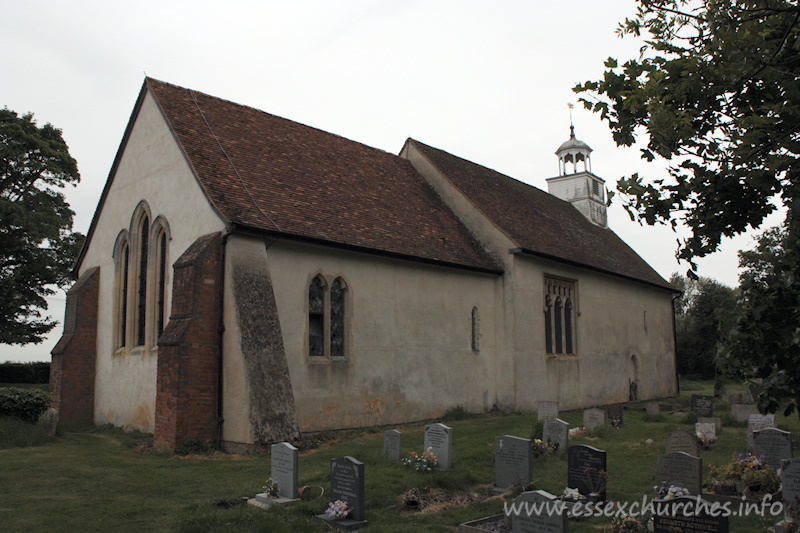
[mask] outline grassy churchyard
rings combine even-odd
[[[299,486],[321,486],[326,492],[321,498],[267,511],[242,504],[242,497],[260,493],[271,468],[268,455],[235,456],[216,453],[178,456],[152,450],[148,435],[103,427],[15,444],[8,434],[23,430],[6,418],[0,422],[0,478],[4,494],[0,501],[0,528],[4,531],[266,531],[272,532],[329,531],[329,527],[313,519],[327,508],[330,485],[330,460],[347,454],[365,463],[366,517],[372,531],[456,531],[458,524],[503,512],[503,496],[493,493],[495,437],[504,434],[530,438],[537,415],[515,413],[454,417],[444,422],[453,429],[452,469],[445,472],[422,473],[403,468],[399,463],[382,458],[384,428],[311,436],[299,453]],[[622,429],[607,425],[570,437],[570,444],[587,444],[607,451],[608,497],[612,501],[633,502],[652,498],[656,472],[656,457],[665,452],[665,436],[679,426],[694,433],[695,416],[689,410],[691,394],[711,394],[711,382],[683,382],[680,398],[662,400],[660,416],[646,415],[644,402],[627,404]],[[735,425],[728,405],[718,398],[714,402],[714,415],[722,418],[723,426],[716,447],[701,452],[704,481],[711,467],[733,462],[735,452],[746,451],[746,425]],[[535,487],[559,496],[567,485],[567,453],[534,458],[533,473]],[[779,519],[768,516],[731,517],[731,531],[763,531]],[[397,427],[403,434],[403,457],[411,451],[422,452],[424,423]],[[597,517],[570,521],[570,532],[610,530],[611,518]],[[800,435],[798,419],[776,416],[778,427]],[[407,508],[402,496],[416,487],[421,505],[415,509]],[[581,426],[582,411],[560,413],[571,428]],[[320,488],[309,489],[316,497]]]

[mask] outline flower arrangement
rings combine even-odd
[[[705,450],[709,450],[715,447],[717,443],[717,438],[706,434],[701,433],[697,433],[696,436],[697,442],[701,449]]]
[[[611,529],[612,532],[621,533],[644,533],[647,531],[647,527],[640,520],[624,512],[612,518]]]
[[[731,495],[749,493],[775,493],[780,486],[780,479],[775,470],[764,462],[764,455],[750,452],[736,453],[734,461],[726,465],[711,468],[706,485],[708,491],[716,494]]]
[[[568,487],[564,489],[560,499],[567,501],[577,501],[586,498],[581,494],[577,488],[572,488]]]
[[[438,463],[438,459],[432,452],[430,446],[425,453],[424,451],[421,455],[416,452],[410,452],[409,457],[401,459],[401,463],[404,467],[411,468],[419,472],[423,472],[428,473],[433,471]]]
[[[544,455],[552,455],[556,453],[558,449],[558,442],[544,441],[540,439],[533,439],[531,444],[534,458],[537,458]]]
[[[515,481],[510,490],[515,494],[519,494],[523,492],[531,491],[535,490],[534,482],[529,482]]]
[[[655,496],[657,499],[668,500],[684,496],[689,496],[690,494],[689,490],[683,487],[680,487],[676,485],[671,485],[666,482],[662,482],[661,485],[654,486]]]
[[[278,483],[270,477],[266,481],[262,488],[263,492],[267,494],[271,498],[278,498],[279,494]]]
[[[343,520],[349,517],[351,513],[351,510],[346,502],[341,500],[337,500],[329,503],[329,508],[325,511],[325,515],[332,520]]]
[[[591,468],[584,469],[584,473],[590,493],[602,493],[606,488],[608,477],[608,472],[604,470],[597,471]]]

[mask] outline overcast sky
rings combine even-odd
[[[82,174],[81,183],[66,193],[76,214],[75,230],[86,232],[145,75],[244,104],[397,154],[408,136],[547,190],[545,179],[559,173],[555,149],[569,136],[569,102],[578,103],[571,89],[578,82],[600,78],[606,57],[627,58],[636,56],[640,42],[615,36],[617,24],[636,11],[632,0],[512,1],[353,1],[141,1],[135,2],[0,0],[3,28],[0,37],[0,104],[20,113],[32,111],[41,125],[48,121],[61,129]],[[601,119],[577,105],[573,113],[577,137],[592,146],[592,170],[612,187],[618,178],[636,172],[663,175],[663,163],[646,167],[635,149],[618,149]],[[609,209],[609,225],[666,279],[674,272],[687,270],[674,259],[677,235],[666,227],[642,227],[631,221],[618,202]],[[737,284],[737,250],[752,245],[752,235],[726,242],[721,251],[700,262],[700,273],[733,286]],[[61,333],[59,326],[43,344],[26,348],[0,345],[0,360],[45,360]],[[62,321],[64,294],[51,300],[50,312]]]

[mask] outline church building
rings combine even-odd
[[[68,294],[63,336],[52,352],[51,394],[61,425],[108,424],[154,433],[156,443],[173,448],[190,439],[217,441],[231,451],[295,438],[305,432],[413,422],[433,418],[458,405],[473,413],[497,409],[535,411],[540,401],[556,401],[562,410],[677,394],[673,308],[674,289],[607,226],[604,180],[592,173],[589,147],[573,134],[558,148],[559,174],[547,180],[548,192],[410,138],[396,155],[245,106],[147,77],[137,100],[74,271],[78,280]]]

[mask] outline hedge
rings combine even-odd
[[[0,364],[0,383],[48,383],[50,374],[50,362],[30,362],[26,363],[18,362],[5,362]]]
[[[15,417],[25,421],[34,423],[37,422],[40,416],[47,411],[50,403],[50,396],[48,392],[34,388],[26,389],[14,387],[4,387],[0,389],[0,417],[7,416]]]

